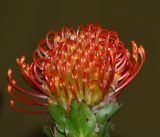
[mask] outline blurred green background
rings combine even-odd
[[[160,83],[159,76],[160,78],[160,47],[159,43],[160,21],[159,8],[160,2],[153,1],[137,0],[130,1],[128,0],[114,1],[104,0],[30,0],[7,0],[3,1],[1,0],[0,3],[0,137],[44,137],[42,130],[43,125],[51,123],[47,115],[30,115],[19,113],[10,109],[9,102],[9,97],[6,91],[7,84],[6,75],[8,67],[12,67],[15,73],[14,77],[17,79],[18,84],[25,88],[25,84],[20,77],[18,67],[15,61],[16,58],[26,54],[28,61],[30,61],[32,53],[36,47],[40,39],[44,39],[46,34],[50,30],[58,31],[63,25],[72,26],[77,28],[78,24],[86,25],[89,22],[93,22],[101,24],[102,26],[118,32],[120,38],[125,44],[128,49],[131,45],[130,41],[134,40],[139,44],[143,44],[147,53],[147,58],[146,63],[142,70],[129,86],[125,89],[119,99],[120,102],[123,102],[123,107],[114,118],[115,128],[112,137],[160,137],[160,98],[160,91],[159,87]]]

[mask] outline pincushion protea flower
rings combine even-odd
[[[8,92],[12,99],[10,105],[19,111],[23,112],[37,114],[42,113],[46,113],[48,112],[38,111],[33,112],[15,106],[14,102],[20,102],[24,104],[31,105],[44,106],[48,107],[49,112],[55,124],[53,136],[58,137],[58,136],[71,137],[108,137],[110,127],[109,121],[113,114],[118,110],[119,106],[116,101],[123,88],[127,86],[137,74],[143,66],[145,59],[145,52],[142,46],[138,47],[136,43],[132,40],[132,49],[133,51],[132,56],[121,41],[120,41],[116,32],[110,31],[96,24],[89,24],[86,26],[79,26],[77,31],[72,28],[63,27],[61,32],[48,32],[45,40],[41,40],[36,50],[34,51],[31,64],[25,63],[25,55],[21,59],[17,59],[17,62],[21,69],[22,75],[27,82],[33,89],[33,91],[26,91],[16,85],[16,81],[12,79],[12,70],[8,69]],[[52,136],[47,127],[45,129],[48,136]],[[138,59],[140,54],[141,60]],[[30,99],[29,96],[33,96]]]

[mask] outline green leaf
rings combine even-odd
[[[54,137],[53,134],[52,129],[47,126],[44,126],[43,131],[45,134],[46,135],[49,137]]]
[[[92,137],[99,137],[99,135],[95,133],[93,133]]]
[[[65,135],[61,133],[55,128],[54,129],[54,137],[65,137]]]
[[[66,132],[67,136],[74,137],[92,137],[95,129],[96,124],[96,120],[93,113],[89,108],[87,105],[88,104],[82,103],[78,104],[76,101],[72,101],[70,112],[70,115],[66,122]]]
[[[111,119],[114,114],[118,111],[120,107],[117,102],[113,102],[111,103],[106,106],[105,106],[98,111],[96,115],[96,119],[97,123],[103,124],[105,121],[106,120],[107,120]]]
[[[100,129],[99,133],[100,131],[100,137],[110,137],[109,126],[110,126],[107,122],[107,121],[102,125],[101,125]]]
[[[120,107],[117,102],[113,102],[111,103],[106,106],[105,106],[98,111],[96,115],[96,119],[99,130],[100,136],[103,137],[110,137],[110,132],[111,132],[113,128],[112,125],[109,120],[113,117],[114,114],[118,111]]]
[[[50,106],[49,104],[48,110],[49,108],[49,113],[54,122],[55,122],[58,129],[59,131],[64,133],[65,129],[66,116],[66,112],[62,105],[58,104],[51,104]]]

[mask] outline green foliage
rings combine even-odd
[[[120,107],[117,102],[113,102],[111,103],[106,106],[105,106],[98,111],[96,115],[96,120],[99,130],[100,137],[110,137],[110,133],[112,130],[112,125],[110,121],[109,121],[112,117],[119,109]]]
[[[60,133],[55,126],[54,131],[54,137],[66,137],[65,134]]]
[[[57,127],[60,132],[64,133],[65,131],[66,116],[66,112],[62,105],[56,104],[50,104],[48,110],[49,108],[49,113],[51,117],[58,127]]]
[[[99,133],[100,137],[110,137],[110,133],[112,128],[112,124],[109,122],[107,122],[107,120],[103,123],[105,124],[100,124],[98,125],[99,129]]]
[[[110,120],[115,113],[117,112],[120,107],[116,102],[111,103],[106,106],[105,106],[99,110],[96,114],[93,113],[86,103],[80,103],[80,104],[73,100],[71,104],[69,116],[67,118],[65,109],[62,105],[58,104],[51,104],[49,107],[49,113],[51,116],[51,117],[56,125],[53,132],[49,127],[44,127],[44,131],[47,136],[50,137],[110,137],[110,133],[112,129],[112,125],[110,121]],[[96,133],[96,127],[98,133]]]
[[[43,131],[45,134],[46,135],[49,137],[53,137],[53,135],[52,128],[51,130],[48,126],[44,126]]]
[[[69,133],[71,137],[92,137],[92,135],[93,135],[96,124],[96,120],[93,113],[92,112],[87,105],[88,104],[83,103],[79,104],[77,102],[73,101],[71,107],[70,115],[66,122],[66,132],[68,135]]]
[[[111,119],[114,114],[118,111],[120,107],[117,102],[113,102],[111,103],[106,106],[105,106],[98,111],[96,115],[96,118],[97,122],[102,124],[106,121],[104,120],[108,120]]]
[[[62,133],[58,131],[56,127],[54,127],[54,131],[52,131],[52,129],[50,127],[46,126],[44,126],[43,130],[45,134],[49,137],[66,137],[65,134]]]

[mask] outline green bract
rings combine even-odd
[[[48,127],[45,126],[44,130],[47,136],[50,137],[110,137],[110,131],[112,128],[112,126],[110,122],[111,117],[116,113],[119,108],[119,107],[118,103],[114,102],[111,103],[104,107],[100,108],[98,112],[94,114],[94,112],[92,112],[89,106],[85,103],[80,103],[80,104],[75,101],[72,101],[69,115],[66,114],[65,108],[60,104],[50,104],[48,108],[49,108],[49,113],[55,125],[54,129],[52,129]]]

